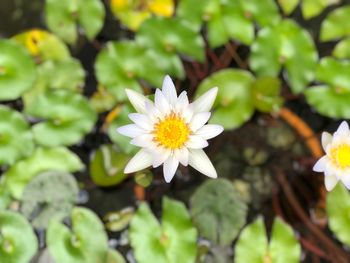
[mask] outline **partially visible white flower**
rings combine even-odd
[[[347,189],[350,189],[350,131],[347,122],[343,121],[340,125],[336,132],[332,135],[326,132],[323,132],[322,137],[322,145],[326,154],[326,155],[319,159],[315,165],[314,164],[313,170],[317,172],[324,172],[325,176],[324,179],[326,188],[329,192],[333,189],[339,180],[345,185]]]
[[[205,175],[214,178],[218,177],[216,171],[208,157],[202,149],[208,146],[207,140],[217,136],[223,131],[223,127],[219,125],[206,124],[211,116],[210,110],[215,100],[218,88],[213,88],[208,91],[191,104],[189,103],[186,91],[183,91],[178,97],[174,85],[170,77],[166,76],[163,81],[162,90],[157,89],[155,93],[155,99],[154,103],[142,95],[132,90],[127,89],[126,92],[131,103],[138,112],[129,114],[129,118],[135,123],[118,128],[117,131],[121,134],[132,138],[130,143],[143,148],[129,161],[124,171],[126,173],[132,173],[150,166],[157,167],[163,164],[163,172],[166,183],[171,181],[180,163],[185,166],[189,165]]]

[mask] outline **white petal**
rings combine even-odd
[[[187,148],[185,147],[183,147],[183,148],[175,150],[174,152],[175,156],[179,161],[182,165],[187,166],[188,166],[189,152]]]
[[[217,174],[216,171],[211,162],[203,150],[199,149],[190,149],[189,154],[189,165],[191,166],[203,174],[209,177],[213,178],[217,178]]]
[[[137,112],[142,113],[146,113],[145,103],[147,102],[151,102],[150,100],[141,94],[135,91],[130,89],[127,89],[125,90],[130,102],[136,110]]]
[[[342,174],[340,178],[342,182],[349,191],[350,188],[350,174]]]
[[[220,125],[215,125],[210,124],[203,126],[203,127],[196,131],[195,135],[201,136],[203,138],[207,140],[213,138],[217,136],[221,133],[223,132],[224,128]]]
[[[334,134],[335,137],[344,137],[348,135],[349,135],[349,127],[346,121],[343,121],[340,125],[337,130]]]
[[[313,167],[313,171],[318,172],[324,172],[326,170],[326,166],[328,161],[328,157],[326,156],[324,156],[320,158]]]
[[[143,149],[142,149],[129,161],[124,170],[124,173],[132,173],[137,171],[142,170],[148,167],[152,164],[152,155],[147,152]]]
[[[149,134],[143,134],[141,135],[136,137],[131,140],[130,143],[131,144],[139,147],[148,148],[152,146],[152,143],[153,135]]]
[[[146,102],[146,105],[147,115],[150,119],[151,120],[155,123],[157,123],[159,119],[162,119],[164,117],[162,113],[155,107],[154,106],[154,105],[151,101],[150,103]]]
[[[321,139],[322,143],[322,146],[324,150],[325,152],[328,145],[329,144],[331,143],[333,138],[331,134],[327,132],[323,132],[322,135]]]
[[[327,190],[327,191],[331,191],[334,188],[338,181],[338,178],[334,175],[330,175],[328,176],[324,176],[324,180],[325,186]]]
[[[138,126],[134,124],[131,124],[127,125],[117,128],[117,132],[125,136],[127,136],[133,138],[143,134],[147,132],[146,131]]]
[[[186,147],[193,149],[200,149],[204,148],[208,146],[208,142],[206,140],[199,136],[192,135],[188,137],[190,138],[189,139],[186,143]]]
[[[147,131],[151,131],[153,128],[153,124],[147,116],[143,114],[137,113],[132,113],[127,116],[135,123],[135,124],[141,128],[145,129]]]
[[[200,112],[202,113],[198,113],[193,116],[190,125],[190,129],[194,132],[201,128],[207,123],[210,118],[211,114],[210,112]]]
[[[170,156],[164,163],[163,168],[164,177],[166,182],[168,183],[171,181],[174,176],[176,171],[179,164],[179,162],[174,156]]]
[[[179,96],[176,103],[175,107],[175,111],[178,113],[182,112],[183,111],[188,107],[189,103],[188,96],[187,97],[187,92],[185,91],[183,91]]]
[[[170,150],[162,149],[158,147],[156,151],[154,151],[153,156],[153,161],[152,166],[155,168],[159,166],[164,163],[166,159],[170,156],[171,151]]]
[[[197,112],[209,112],[214,103],[217,95],[218,89],[216,86],[205,93],[192,103],[194,107],[194,111]]]
[[[192,119],[194,112],[192,107],[191,106],[190,104],[188,107],[184,108],[182,112],[181,113],[182,118],[184,119],[186,123],[190,123]]]
[[[165,115],[169,113],[171,109],[169,102],[167,100],[163,94],[159,89],[156,89],[155,96],[155,106],[161,113]]]
[[[175,87],[173,82],[171,78],[168,75],[164,77],[162,88],[162,92],[164,96],[171,105],[175,106],[175,105],[177,101],[177,95]]]

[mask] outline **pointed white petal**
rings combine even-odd
[[[172,179],[174,176],[179,164],[179,162],[174,156],[170,156],[164,163],[163,168],[164,177],[166,182],[169,183]]]
[[[163,94],[159,89],[156,89],[155,96],[155,106],[161,113],[165,115],[169,113],[171,109],[169,102],[167,100]]]
[[[348,135],[349,135],[349,127],[347,122],[345,121],[343,121],[340,125],[337,130],[334,134],[335,137],[344,137]]]
[[[190,129],[194,132],[201,128],[207,123],[210,118],[211,114],[210,112],[200,112],[202,113],[198,113],[193,116],[191,121],[190,124]]]
[[[136,110],[137,112],[142,113],[146,113],[145,103],[148,101],[148,102],[152,102],[150,100],[141,94],[135,91],[130,89],[127,89],[125,90],[130,102]]]
[[[207,140],[215,137],[222,133],[224,129],[221,125],[215,125],[209,124],[204,126],[195,132],[195,135],[201,136],[203,138]]]
[[[324,156],[320,158],[313,167],[313,171],[318,172],[324,172],[326,170],[326,166],[328,161],[328,157],[326,156]]]
[[[155,107],[153,103],[150,103],[146,102],[146,105],[147,115],[149,118],[153,123],[157,123],[158,121],[164,117],[162,113]]]
[[[187,166],[188,166],[189,152],[187,148],[185,147],[182,148],[174,151],[175,156],[179,161],[182,165]]]
[[[138,113],[132,113],[127,116],[136,124],[136,125],[143,129],[147,131],[151,131],[153,128],[153,124],[149,118],[146,115]]]
[[[128,174],[129,173],[133,173],[137,171],[142,170],[148,167],[152,164],[152,155],[147,152],[143,149],[141,149],[129,162],[126,166],[124,170],[124,173]]]
[[[194,111],[197,112],[209,112],[214,103],[217,95],[218,89],[216,86],[205,93],[192,103],[194,107]]]
[[[215,169],[211,162],[203,150],[199,149],[190,149],[189,154],[189,165],[191,166],[203,174],[209,177],[213,178],[217,178],[217,174]]]
[[[122,126],[118,128],[117,127],[117,132],[125,136],[127,136],[133,138],[143,134],[147,132],[146,131],[138,126],[134,124],[130,124],[128,125]]]
[[[190,104],[189,106],[184,108],[181,113],[182,118],[184,119],[186,123],[190,123],[192,119],[194,113],[193,109]]]
[[[199,136],[192,135],[188,137],[190,138],[189,139],[186,143],[186,147],[193,149],[200,149],[204,148],[208,146],[208,142],[206,140]]]
[[[168,75],[164,77],[162,88],[162,92],[165,98],[167,99],[168,103],[172,105],[174,107],[177,101],[177,96],[176,89],[173,82],[171,78]]]
[[[146,148],[150,148],[152,145],[152,143],[153,135],[149,134],[143,134],[134,138],[130,141],[130,144],[140,147]]]
[[[325,186],[327,190],[327,191],[331,191],[336,185],[338,181],[338,178],[334,175],[330,175],[328,176],[324,176],[324,180]]]
[[[156,148],[158,149],[153,152],[153,161],[152,166],[155,168],[159,166],[164,163],[166,159],[170,156],[171,151],[170,150],[162,149],[158,147]]]
[[[331,134],[327,132],[323,132],[322,135],[321,139],[322,143],[322,146],[324,150],[325,152],[328,145],[329,144],[331,143],[333,138]]]
[[[176,103],[175,107],[175,111],[178,113],[182,112],[182,111],[188,107],[189,103],[188,96],[187,97],[187,92],[185,91],[183,91],[179,96]]]

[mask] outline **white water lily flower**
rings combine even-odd
[[[124,171],[126,173],[132,173],[148,167],[152,165],[155,168],[163,164],[163,171],[166,182],[170,182],[174,176],[180,162],[184,166],[189,165],[205,175],[214,178],[218,177],[216,171],[208,157],[202,149],[208,146],[207,140],[217,136],[223,131],[223,127],[219,125],[206,124],[210,117],[211,113],[209,112],[215,100],[218,88],[212,88],[195,101],[190,104],[188,100],[187,93],[184,91],[177,97],[176,89],[170,77],[166,76],[163,82],[162,90],[157,89],[155,93],[155,101],[154,103],[142,95],[132,90],[127,89],[126,92],[131,103],[138,112],[129,114],[129,118],[135,123],[118,128],[117,131],[121,134],[132,138],[130,143],[143,148],[129,161]]]
[[[350,189],[350,131],[347,122],[343,121],[335,133],[332,135],[326,132],[323,132],[322,137],[322,145],[326,154],[326,155],[319,159],[315,165],[314,164],[313,170],[317,172],[324,172],[325,176],[325,185],[327,190],[330,191],[333,189],[339,180],[345,185],[347,189]]]

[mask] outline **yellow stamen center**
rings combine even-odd
[[[164,119],[155,124],[153,134],[154,132],[154,141],[159,144],[159,145],[172,150],[181,148],[187,141],[190,134],[190,130],[184,119],[175,113],[171,113]]]
[[[333,147],[330,151],[330,158],[333,164],[339,168],[343,169],[348,168],[350,168],[350,145],[344,144],[343,144],[336,147]]]

